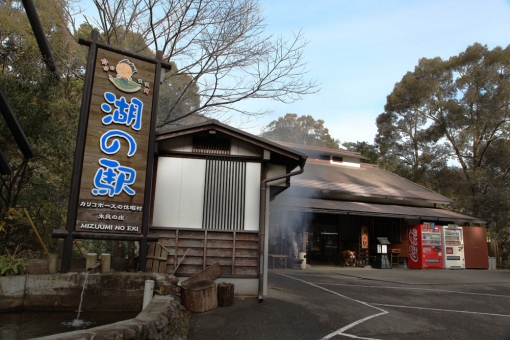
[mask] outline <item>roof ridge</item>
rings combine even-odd
[[[273,142],[278,144],[282,144],[286,145],[290,147],[292,146],[301,147],[306,149],[310,149],[318,151],[322,150],[325,151],[329,151],[339,153],[346,153],[351,155],[355,155],[364,157],[361,153],[361,152],[346,150],[348,149],[339,148],[337,149],[319,146],[308,145],[295,143],[286,142],[274,140],[270,140]]]

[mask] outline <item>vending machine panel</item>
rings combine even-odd
[[[443,249],[441,233],[442,227],[434,224],[436,223],[424,223],[422,224],[409,227],[409,253],[408,268],[424,269],[443,269]]]
[[[463,234],[463,228],[456,225],[449,225],[443,227],[443,242],[445,249],[443,261],[444,263],[444,268],[449,269],[465,269],[465,256]]]

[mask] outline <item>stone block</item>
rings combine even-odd
[[[123,331],[123,339],[126,340],[131,340],[135,338],[136,334],[135,330],[133,329],[126,329],[124,330]]]

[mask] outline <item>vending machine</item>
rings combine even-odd
[[[465,256],[463,234],[463,228],[456,225],[451,225],[443,226],[444,261],[444,268],[449,269],[465,269]]]
[[[408,268],[423,269],[443,269],[443,254],[441,226],[438,226],[433,223],[424,223],[422,224],[409,227],[408,243],[409,253]]]

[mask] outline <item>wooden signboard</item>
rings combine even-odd
[[[140,234],[141,232],[148,149],[155,74],[155,64],[132,58],[127,58],[122,54],[98,48],[95,66],[86,136],[75,231],[107,233],[123,233]]]
[[[368,235],[368,227],[364,226],[362,226],[361,229],[361,248],[364,249],[368,249],[369,238]]]
[[[171,70],[171,64],[162,62],[163,52],[158,50],[154,58],[119,49],[103,43],[98,42],[100,32],[93,30],[90,39],[80,38],[79,43],[89,47],[73,170],[66,230],[54,229],[51,236],[64,239],[61,273],[69,272],[72,253],[73,238],[140,241],[139,268],[146,268],[147,241],[158,241],[159,235],[148,234],[149,213],[152,185],[157,104],[160,80],[164,69]]]

